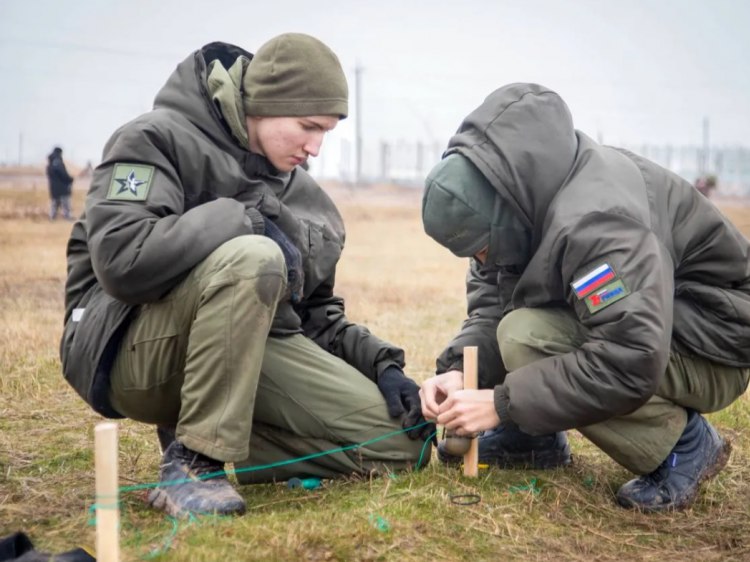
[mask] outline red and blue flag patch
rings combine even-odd
[[[609,264],[606,263],[599,266],[578,279],[573,281],[571,285],[576,296],[579,300],[582,299],[600,287],[610,282],[616,278],[616,274]]]

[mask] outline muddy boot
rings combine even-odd
[[[245,512],[245,502],[229,482],[224,471],[224,463],[191,450],[175,440],[167,448],[163,456],[160,475],[160,486],[150,492],[148,500],[151,505],[176,517],[185,516],[190,513],[201,514],[241,514]]]
[[[479,463],[505,468],[528,468],[543,469],[554,468],[568,465],[571,461],[570,449],[565,433],[561,432],[539,436],[534,436],[524,433],[514,424],[505,424],[493,429],[486,431],[478,437]],[[448,454],[446,448],[445,441],[438,444],[438,456],[441,461],[451,464],[461,462],[462,458]]]
[[[696,497],[701,482],[716,475],[726,465],[731,447],[716,431],[707,420],[695,411],[689,410],[686,428],[672,451],[656,470],[651,473],[632,480],[623,485],[617,492],[617,500],[620,505],[627,508],[635,508],[648,512],[687,508]]]

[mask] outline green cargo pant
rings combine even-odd
[[[745,392],[750,378],[750,369],[722,365],[697,356],[679,353],[672,349],[665,374],[654,396],[632,413],[589,426],[577,428],[581,433],[622,466],[639,475],[652,472],[669,454],[684,430],[687,418],[686,407],[703,413],[717,411],[726,407]],[[513,311],[504,317],[497,328],[497,336],[503,362],[509,372],[540,359],[573,351],[583,344],[588,332],[571,310],[563,308],[537,309],[526,308]]]
[[[268,337],[276,306],[285,291],[286,272],[282,254],[276,243],[262,236],[242,236],[225,243],[192,270],[167,296],[158,302],[141,306],[125,334],[111,372],[110,402],[125,417],[148,423],[175,426],[177,438],[187,447],[221,461],[236,463],[244,469],[237,477],[244,483],[281,479],[297,475],[333,476],[376,469],[395,470],[414,465],[424,442],[410,440],[404,433],[350,452],[329,455],[260,472],[245,472],[247,465],[267,464],[361,442],[402,428],[399,420],[390,418],[377,386],[354,368],[325,351],[302,335],[279,338]]]

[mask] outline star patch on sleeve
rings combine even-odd
[[[154,173],[154,166],[136,164],[118,163],[114,166],[112,178],[106,199],[113,200],[138,201],[145,201],[149,191]]]

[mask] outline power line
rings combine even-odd
[[[178,54],[161,52],[157,53],[142,51],[136,51],[106,47],[101,47],[77,44],[35,40],[31,40],[20,38],[9,38],[5,37],[0,39],[0,43],[19,44],[37,47],[67,50],[71,51],[75,50],[100,54],[106,54],[132,57],[170,60],[174,61],[185,57],[187,53]]]

